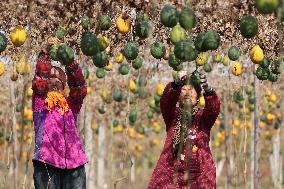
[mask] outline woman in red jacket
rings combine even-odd
[[[161,110],[166,126],[167,135],[163,150],[149,182],[148,189],[181,189],[185,188],[198,189],[212,189],[216,188],[216,170],[209,145],[210,137],[210,131],[220,111],[220,102],[214,90],[208,86],[206,76],[201,74],[201,85],[192,84],[195,82],[188,82],[187,73],[182,70],[174,82],[168,83],[161,98],[160,105]],[[198,109],[197,105],[202,89],[204,90],[205,106],[203,109]],[[178,102],[179,107],[176,106]]]

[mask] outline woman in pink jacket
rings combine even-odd
[[[166,126],[167,135],[163,150],[161,154],[156,167],[149,182],[148,189],[184,189],[188,188],[193,189],[216,189],[216,170],[209,145],[210,137],[210,131],[220,111],[220,102],[214,90],[208,86],[205,75],[201,77],[201,86],[195,82],[184,82],[189,80],[186,72],[180,72],[178,78],[173,82],[168,83],[161,98],[160,105],[161,110]],[[201,94],[202,88],[204,89],[205,108],[201,109],[197,107],[198,100]],[[177,107],[177,103],[179,103],[179,107]]]
[[[34,184],[36,189],[54,188],[55,189],[60,188],[77,189],[86,188],[86,176],[84,166],[87,162],[86,156],[79,138],[76,126],[76,120],[83,102],[83,100],[86,95],[86,83],[81,69],[75,60],[69,65],[65,67],[66,73],[59,67],[52,66],[48,54],[42,53],[38,56],[35,74],[32,84],[33,93],[32,100],[32,105],[34,121],[35,139],[35,152],[33,157],[34,173]],[[69,96],[66,98],[66,84],[67,82],[70,90]]]

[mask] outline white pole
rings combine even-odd
[[[94,168],[92,165],[92,157],[94,149],[93,144],[93,132],[91,128],[91,120],[92,116],[90,112],[89,112],[87,113],[86,114],[86,124],[84,129],[85,143],[85,150],[87,158],[89,162],[85,167],[86,171],[86,184],[88,189],[93,189],[95,186],[95,177]]]
[[[98,140],[98,159],[97,164],[98,162],[97,175],[97,188],[100,189],[104,188],[105,182],[105,155],[106,143],[105,136],[106,132],[106,128],[105,124],[101,124],[99,127]]]
[[[251,159],[250,157],[251,161],[251,182],[250,180],[251,187],[249,188],[254,189],[254,128],[251,133],[251,138],[253,139],[251,143],[251,153],[250,151]],[[252,122],[254,122],[254,113],[252,113]]]
[[[254,120],[254,160],[254,189],[260,189],[261,187],[260,171],[259,167],[260,157],[260,142],[259,123],[259,114],[260,102],[259,85],[259,81],[256,76],[255,74],[254,77],[254,85],[255,101]]]
[[[131,158],[132,164],[133,162],[131,169],[131,175],[130,176],[131,180],[131,184],[134,184],[135,182],[135,158],[133,155]]]
[[[12,135],[13,139],[13,143],[14,151],[13,149],[14,155],[13,164],[14,170],[13,168],[14,174],[14,188],[17,189],[18,187],[18,140],[17,136],[16,121],[15,103],[15,100],[16,102],[14,91],[15,93],[15,82],[12,81],[10,87],[11,85],[10,91],[11,99],[12,117],[12,129],[13,133]]]

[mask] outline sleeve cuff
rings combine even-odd
[[[67,73],[68,72],[75,72],[79,69],[79,65],[78,65],[77,61],[74,60],[71,64],[66,66]]]
[[[177,77],[176,78],[172,83],[171,85],[173,89],[178,89],[178,88],[183,86],[184,85],[182,81]]]
[[[180,88],[182,85],[177,84],[174,82],[172,82],[171,85],[172,88],[176,90]]]
[[[87,88],[86,86],[82,86],[78,88],[71,87],[70,90],[70,94],[69,94],[72,99],[74,99],[74,102],[81,102],[83,100],[87,93]]]
[[[204,96],[210,96],[214,95],[214,91],[212,87],[209,87],[209,88],[205,90]]]

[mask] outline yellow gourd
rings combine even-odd
[[[31,113],[32,115],[32,113],[31,109],[30,109],[26,107],[24,109],[24,117],[28,117]]]
[[[236,76],[238,76],[242,74],[242,64],[240,62],[236,62],[232,65],[231,69],[232,73]]]
[[[200,96],[199,101],[199,106],[204,107],[205,105],[205,100],[204,96]]]
[[[156,93],[160,96],[162,96],[165,86],[162,84],[158,84],[156,89]]]
[[[139,152],[141,152],[143,148],[142,147],[140,144],[135,143],[134,145],[134,149]]]
[[[252,128],[253,127],[251,122],[249,122],[249,124],[248,122],[246,126],[248,130],[251,130]]]
[[[222,58],[222,57],[218,52],[214,57],[214,62],[219,63],[217,62],[221,62]]]
[[[214,140],[214,144],[216,148],[220,147],[220,142],[216,140],[215,142]]]
[[[235,127],[239,127],[241,123],[239,119],[235,119],[233,120],[233,124]]]
[[[125,19],[121,16],[119,16],[116,21],[116,25],[119,32],[124,34],[129,32],[130,30],[130,21],[129,19]]]
[[[228,56],[224,56],[222,62],[224,66],[228,66],[230,64],[230,60]]]
[[[273,103],[275,103],[277,100],[277,96],[275,94],[271,94],[269,97],[269,101]]]
[[[27,94],[30,98],[32,96],[33,92],[32,87],[29,87],[27,91]]]
[[[27,37],[27,33],[26,32],[22,26],[16,26],[11,32],[10,34],[10,38],[13,44],[17,47],[18,47],[22,46],[25,42]]]
[[[269,112],[266,116],[267,121],[271,121],[275,119],[275,115],[270,113]]]
[[[218,127],[222,124],[221,123],[220,119],[217,119],[215,122],[215,126]]]
[[[161,127],[155,127],[154,130],[155,133],[159,133],[161,129]]]
[[[131,79],[128,86],[131,91],[134,91],[137,87],[135,82]]]
[[[139,133],[137,133],[137,138],[139,139],[143,139],[144,137],[144,135]]]
[[[217,140],[219,141],[223,141],[225,138],[224,132],[218,132],[216,136]]]
[[[251,49],[250,54],[250,58],[252,61],[253,62],[257,64],[258,64],[263,61],[264,57],[264,55],[263,51],[260,47],[259,45],[256,45]]]
[[[107,65],[104,67],[107,71],[111,71],[113,67],[113,65],[111,61],[109,61]]]
[[[153,121],[152,125],[155,129],[155,127],[160,127],[161,125],[162,124],[158,121]]]
[[[106,54],[110,54],[111,48],[110,50],[110,46],[108,46],[105,50],[105,51]]]
[[[134,128],[129,128],[128,131],[128,136],[131,138],[135,138],[136,132]]]
[[[0,76],[2,76],[3,75],[5,70],[4,63],[0,61]]]
[[[91,87],[87,87],[87,94],[90,94],[92,90]]]
[[[29,74],[30,72],[30,65],[27,63],[26,62],[24,57],[22,57],[19,61],[16,66],[16,70],[18,74],[24,75],[25,74]]]
[[[155,138],[151,141],[151,145],[156,146],[160,143],[159,142],[158,139]]]
[[[114,133],[119,133],[123,132],[124,128],[123,126],[119,124],[120,125],[118,125],[113,129]]]
[[[196,60],[195,60],[197,65],[200,66],[204,65],[207,61],[208,57],[209,56],[205,53],[201,53],[197,56]]]
[[[118,53],[115,57],[115,62],[120,63],[122,63],[124,59],[124,57],[122,53]]]
[[[30,121],[34,120],[33,119],[33,112],[30,108],[26,108],[25,106],[24,111],[24,117],[25,117]]]
[[[91,127],[93,130],[97,130],[98,128],[98,124],[97,123],[93,123],[91,126]]]
[[[28,116],[27,119],[32,122],[33,120],[33,115],[32,114]]]

